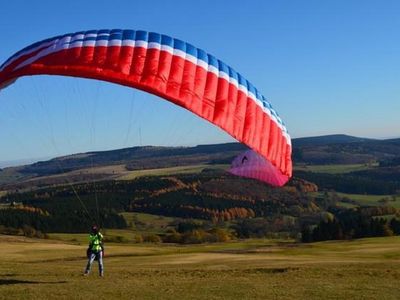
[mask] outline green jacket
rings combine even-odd
[[[103,236],[100,232],[96,234],[90,234],[89,237],[89,246],[90,250],[94,252],[98,252],[102,251],[103,237]]]

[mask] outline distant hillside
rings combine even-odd
[[[341,134],[336,134],[334,135],[330,135],[310,137],[297,138],[292,140],[292,143],[294,147],[310,146],[318,146],[336,144],[341,144],[359,142],[366,142],[375,141],[375,139],[362,138]]]
[[[87,168],[124,164],[128,170],[148,169],[201,164],[229,164],[235,156],[248,148],[244,145],[239,143],[224,143],[226,144],[202,145],[191,147],[162,147],[152,146],[134,147],[115,150],[91,152],[71,155],[40,162],[18,168],[18,172],[25,175],[43,176],[57,174]],[[362,138],[345,135],[328,135],[322,136],[293,139],[293,147],[294,161],[314,164],[351,163],[361,163],[380,160],[384,158],[392,158],[400,153],[400,139],[381,140]]]
[[[244,145],[237,143],[226,143],[228,144],[205,145],[201,145],[193,147],[164,147],[148,146],[127,148],[116,150],[91,152],[61,157],[46,161],[40,162],[25,166],[19,169],[19,173],[43,176],[62,173],[85,168],[89,168],[112,165],[125,164],[128,170],[157,168],[197,164],[216,163],[228,163],[232,160],[234,156],[247,149]]]
[[[29,165],[0,169],[0,187],[7,185],[6,189],[23,188],[31,188],[35,186],[43,186],[55,184],[64,184],[68,181],[75,182],[81,182],[105,179],[112,179],[124,174],[128,171],[148,169],[155,169],[181,166],[225,164],[229,164],[235,156],[249,148],[239,143],[225,143],[227,144],[205,145],[200,145],[193,147],[162,147],[152,146],[134,147],[115,150],[91,152],[76,154],[55,158],[50,160],[37,162]],[[28,183],[22,185],[23,182]]]
[[[400,139],[392,139],[384,140],[361,138],[344,135],[330,135],[328,136],[313,137],[305,138],[293,139],[293,159],[296,163],[317,164],[364,164],[375,163],[384,160],[396,158],[400,155]]]
[[[226,143],[211,145],[201,145],[193,147],[160,147],[152,146],[136,147],[114,150],[83,153],[60,157],[23,166],[0,169],[0,186],[6,185],[14,189],[16,183],[30,182],[23,187],[45,186],[49,184],[64,184],[67,176],[71,182],[79,182],[117,178],[131,171],[137,170],[167,168],[181,166],[210,165],[221,164],[229,165],[236,155],[248,148],[240,143]],[[293,160],[295,164],[317,165],[336,164],[369,164],[379,162],[386,166],[397,166],[400,159],[400,139],[394,139],[382,140],[361,138],[345,135],[330,135],[323,136],[293,139]],[[59,177],[63,174],[64,178]]]

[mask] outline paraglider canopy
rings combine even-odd
[[[47,39],[33,44],[15,53],[0,66],[0,89],[6,87],[22,76],[42,74],[71,76],[98,79],[140,89],[159,96],[190,111],[221,128],[236,139],[254,150],[234,160],[230,172],[236,175],[258,179],[277,186],[285,184],[292,175],[291,144],[290,137],[283,122],[266,98],[247,80],[240,74],[220,60],[200,49],[186,42],[153,32],[114,29],[112,30],[92,30],[66,34]]]

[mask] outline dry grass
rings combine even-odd
[[[7,299],[205,299],[382,299],[398,299],[400,295],[398,281],[400,277],[400,241],[398,237],[369,239],[354,241],[316,243],[308,245],[284,244],[266,240],[255,240],[234,242],[223,244],[187,246],[165,245],[107,245],[105,262],[106,278],[99,278],[95,271],[88,279],[81,276],[85,261],[85,245],[67,244],[57,241],[7,237],[0,237],[0,299]]]
[[[181,166],[164,168],[152,169],[138,170],[132,171],[117,178],[117,179],[122,180],[131,180],[143,176],[163,176],[177,174],[186,174],[199,173],[207,168],[220,169],[226,169],[230,166],[226,165],[210,165],[205,164],[201,165],[197,165]]]

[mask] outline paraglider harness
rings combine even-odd
[[[99,254],[101,251],[103,254],[103,258],[104,256],[104,245],[102,240],[99,234],[99,232],[97,232],[95,236],[101,241],[100,247],[101,247],[100,251],[97,252],[93,250],[92,251],[93,243],[90,243],[86,251],[86,255],[88,260],[93,252],[96,256],[95,257],[95,261],[98,261],[99,257],[98,253]]]

